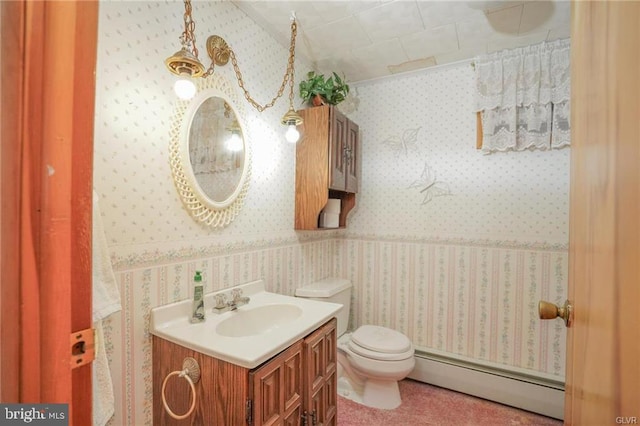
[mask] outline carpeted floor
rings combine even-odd
[[[409,379],[405,379],[399,383],[401,397],[403,402],[400,407],[392,410],[384,410],[367,407],[342,397],[338,396],[338,426],[403,426],[407,425],[461,426],[465,425],[472,426],[532,425],[539,426],[557,426],[562,425],[561,421],[449,390],[414,381]]]

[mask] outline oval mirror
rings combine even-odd
[[[237,117],[235,113],[223,98],[216,96],[204,98],[191,118],[186,142],[184,146],[189,149],[185,156],[189,158],[189,164],[196,183],[213,204],[221,208],[225,207],[234,200],[233,196],[238,189],[243,174],[244,164],[244,136]]]
[[[243,204],[248,186],[250,171],[250,157],[242,110],[229,86],[224,78],[215,74],[207,78],[198,79],[199,93],[190,101],[181,101],[176,109],[170,150],[172,171],[175,183],[183,202],[193,217],[198,221],[210,226],[226,226],[237,216]]]

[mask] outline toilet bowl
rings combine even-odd
[[[339,353],[338,360],[343,368],[343,374],[339,376],[339,390],[347,391],[353,400],[359,399],[362,404],[376,408],[391,409],[398,407],[401,403],[398,381],[404,379],[415,367],[414,347],[406,336],[389,328],[370,325],[365,325],[360,327],[345,339],[341,339],[338,346]]]
[[[310,298],[316,300],[343,304],[344,308],[337,315],[338,351],[338,393],[343,396],[361,404],[376,408],[391,409],[398,407],[401,403],[398,381],[404,379],[415,367],[414,348],[408,337],[401,333],[386,327],[371,325],[362,325],[352,333],[346,333],[350,309],[351,283],[347,280],[330,278],[296,289],[296,296]]]

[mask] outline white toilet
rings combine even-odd
[[[349,322],[352,283],[346,279],[328,278],[297,289],[295,296],[342,304],[344,308],[338,313],[337,320],[338,346],[338,394],[357,402],[374,408],[391,409],[398,407],[401,403],[397,381],[404,379],[415,367],[414,348],[408,337],[401,333],[385,327],[370,325],[362,325],[352,333],[345,333]]]

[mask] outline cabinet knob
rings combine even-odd
[[[352,150],[350,147],[346,146],[345,146],[343,150],[343,156],[346,160],[347,164],[348,163],[351,161],[352,157]]]

